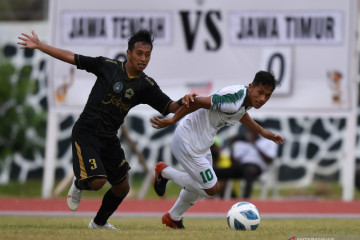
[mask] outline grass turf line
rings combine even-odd
[[[270,240],[287,240],[293,236],[334,238],[334,240],[339,240],[343,239],[350,240],[360,239],[360,219],[263,219],[258,229],[254,231],[238,231],[230,230],[227,225],[226,219],[184,218],[185,230],[178,230],[170,229],[161,224],[161,218],[139,218],[135,217],[127,218],[111,218],[109,221],[120,230],[117,231],[88,229],[87,226],[91,218],[76,217],[31,217],[11,216],[0,218],[0,233],[1,239],[14,240],[20,239],[35,240],[89,239],[103,240],[113,239],[132,240],[137,239],[142,240],[163,239],[170,240],[175,239],[179,240],[198,239],[214,240],[223,239],[230,240],[234,239],[253,240],[263,239]]]

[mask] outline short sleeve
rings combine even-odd
[[[147,104],[156,110],[164,116],[165,116],[170,113],[169,112],[169,107],[172,102],[172,101],[160,88],[152,79],[148,79],[151,81],[147,82],[148,86],[143,96],[142,103]],[[151,83],[153,84],[149,84],[149,82]]]
[[[102,66],[103,58],[101,57],[95,57],[97,58],[85,56],[77,54],[75,54],[75,62],[78,69],[87,70],[85,71],[90,72],[98,76],[100,72],[100,67]]]
[[[223,95],[217,94],[213,94],[212,96],[211,105],[211,109],[215,110],[219,110],[223,112],[228,114],[232,114],[238,111],[243,106],[246,94],[245,95],[244,90],[241,90],[241,91],[233,93],[228,93]]]

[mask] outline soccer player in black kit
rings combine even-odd
[[[23,41],[17,43],[23,48],[37,49],[53,57],[68,63],[76,65],[78,69],[83,69],[98,76],[89,96],[85,108],[73,127],[72,136],[73,163],[74,177],[73,182],[68,194],[67,202],[70,209],[74,211],[78,209],[80,202],[82,190],[100,190],[107,181],[112,185],[103,197],[102,204],[95,217],[89,224],[88,228],[117,229],[106,220],[112,215],[129,192],[128,171],[130,167],[126,159],[117,134],[118,130],[123,123],[129,110],[139,104],[148,104],[164,116],[169,113],[173,113],[183,104],[188,106],[194,100],[195,94],[188,94],[177,101],[173,101],[165,94],[161,90],[155,81],[143,72],[150,60],[153,44],[153,38],[147,30],[139,30],[128,40],[127,61],[123,62],[103,57],[91,57],[75,54],[67,50],[56,48],[41,42],[33,30],[31,35],[23,33],[18,38]]]

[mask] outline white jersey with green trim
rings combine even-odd
[[[248,92],[248,87],[243,85],[234,85],[223,88],[211,95],[211,109],[205,109],[201,108],[194,112],[189,114],[182,119],[176,129],[177,133],[187,145],[189,145],[194,153],[199,154],[205,154],[209,149],[213,143],[213,138],[217,135],[218,130],[225,126],[233,125],[239,121],[250,108],[245,108],[245,102]]]

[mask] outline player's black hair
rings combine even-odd
[[[277,80],[276,80],[275,76],[272,72],[262,71],[258,71],[256,74],[254,79],[252,83],[255,86],[259,86],[257,85],[261,84],[264,86],[270,86],[272,89],[273,92],[277,86],[280,86],[280,82]]]
[[[154,40],[151,34],[148,30],[142,29],[135,33],[131,36],[128,42],[128,50],[132,51],[133,48],[136,42],[143,42],[149,44],[150,44],[152,50],[153,46],[153,42]]]

